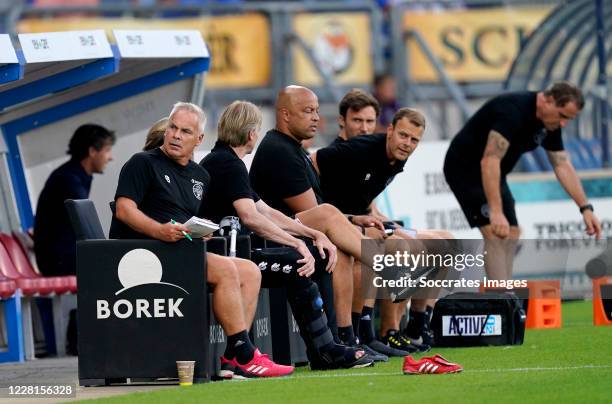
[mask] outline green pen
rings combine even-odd
[[[193,241],[192,237],[186,232],[185,231],[181,231],[182,233],[185,237],[186,238],[191,241]],[[173,224],[177,224],[177,222],[173,219],[171,219],[171,223]]]

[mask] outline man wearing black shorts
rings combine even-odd
[[[514,200],[505,177],[510,173],[522,154],[541,146],[545,148],[557,179],[577,205],[585,223],[587,234],[600,238],[601,226],[588,201],[576,172],[563,145],[561,130],[568,122],[576,117],[584,106],[584,98],[579,88],[568,82],[556,82],[543,92],[515,92],[498,96],[490,100],[474,114],[452,141],[447,153],[444,165],[444,171],[447,182],[455,195],[471,227],[478,227],[490,250],[485,261],[487,276],[492,279],[510,279],[512,274],[512,240],[517,240],[520,235]],[[495,240],[511,240],[501,245]]]
[[[364,352],[335,343],[322,308],[323,304],[317,285],[310,279],[315,270],[313,256],[303,241],[291,235],[311,238],[323,259],[329,253],[328,271],[332,271],[336,260],[336,248],[322,232],[312,229],[268,206],[251,188],[248,172],[242,159],[254,150],[261,125],[261,112],[254,104],[244,101],[235,101],[223,111],[218,126],[219,139],[210,153],[199,163],[211,174],[210,196],[202,207],[201,214],[217,222],[226,216],[238,216],[244,225],[256,234],[264,238],[295,249],[292,259],[303,266],[295,269],[290,265],[285,265],[282,270],[275,270],[265,265],[260,265],[263,286],[270,287],[286,286],[289,301],[308,349],[312,369],[347,368],[359,368],[371,365],[372,360],[364,356]],[[303,216],[316,214],[306,211]]]
[[[110,238],[152,238],[167,242],[176,242],[184,239],[184,234],[189,231],[183,223],[198,213],[209,186],[210,177],[204,169],[190,160],[193,150],[202,142],[205,119],[202,109],[193,104],[181,102],[175,104],[170,115],[162,147],[136,154],[122,167],[115,196],[116,211],[111,224]],[[213,309],[216,317],[228,337],[226,350],[221,359],[221,365],[226,377],[271,377],[287,375],[293,372],[293,367],[276,364],[254,347],[247,332],[254,317],[261,277],[257,266],[248,260],[224,257],[207,252],[207,281],[213,288]]]

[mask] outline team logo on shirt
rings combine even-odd
[[[536,144],[541,145],[547,135],[547,131],[545,129],[541,129],[540,131],[535,134],[534,133],[533,139]]]
[[[194,184],[193,187],[193,191],[194,195],[198,200],[202,200],[203,190],[203,183],[199,181],[193,179],[190,181]]]
[[[167,183],[168,183],[172,182],[170,181],[170,177],[168,175],[164,175],[164,177]]]

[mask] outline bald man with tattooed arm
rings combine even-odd
[[[444,165],[444,171],[447,182],[455,195],[471,227],[478,227],[487,243],[488,254],[485,262],[487,275],[491,279],[509,279],[512,274],[512,248],[521,233],[515,211],[515,202],[505,178],[510,173],[522,154],[540,146],[544,147],[559,182],[577,205],[585,223],[587,234],[599,238],[601,233],[601,225],[594,213],[594,208],[588,201],[580,181],[563,145],[561,129],[579,114],[584,105],[584,98],[580,89],[568,82],[556,82],[544,91],[536,92],[517,92],[500,95],[490,100],[474,114],[452,141],[447,153]]]

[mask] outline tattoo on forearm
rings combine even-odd
[[[492,130],[489,134],[484,154],[485,157],[496,157],[502,159],[505,155],[510,145],[509,141],[499,133]]]
[[[567,152],[563,151],[550,151],[546,154],[548,154],[549,161],[550,161],[553,167],[557,167],[558,165],[567,161],[568,161],[568,157]]]

